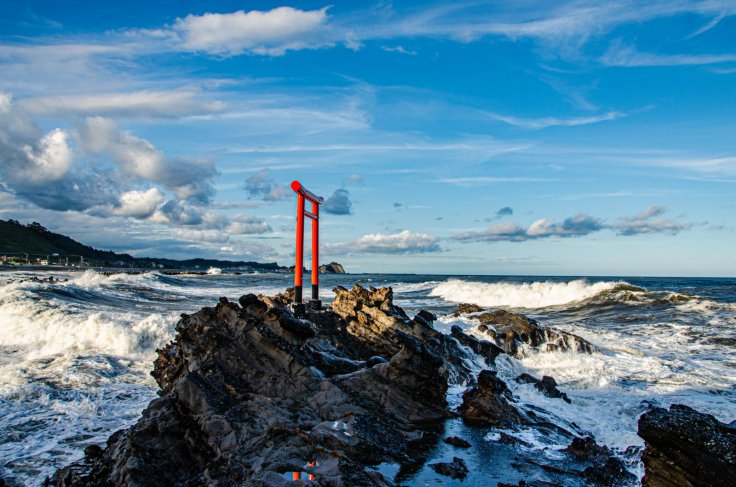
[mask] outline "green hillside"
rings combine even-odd
[[[114,252],[98,250],[80,243],[67,236],[52,232],[36,222],[26,225],[14,220],[0,221],[0,254],[22,254],[26,253],[32,256],[40,256],[56,254],[65,257],[82,257],[89,262],[94,261],[102,265],[110,265],[116,262],[123,262],[129,264],[136,260],[128,254],[118,254]]]
[[[85,263],[92,266],[141,267],[163,266],[168,268],[203,269],[210,267],[249,269],[263,271],[285,271],[289,269],[279,266],[276,262],[262,263],[247,261],[231,261],[199,258],[184,260],[151,257],[135,258],[127,254],[120,254],[110,251],[102,251],[83,244],[67,236],[50,231],[37,222],[25,225],[15,220],[0,221],[0,256],[23,256],[24,262],[26,253],[32,263],[37,258],[51,257],[52,262],[64,262],[68,256],[70,263],[78,263],[81,256]]]

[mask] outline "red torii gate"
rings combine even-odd
[[[321,302],[319,298],[319,263],[318,258],[319,236],[319,205],[323,203],[324,199],[314,194],[302,186],[300,182],[295,180],[291,183],[291,187],[297,194],[296,237],[296,258],[294,274],[294,300],[293,307],[296,315],[303,315],[306,311],[302,299],[303,254],[304,236],[304,217],[306,216],[312,219],[312,275],[311,279],[312,289],[312,298],[309,303],[311,308],[317,310],[321,309]],[[305,209],[305,198],[312,202],[311,212]]]

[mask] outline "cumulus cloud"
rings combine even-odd
[[[106,118],[96,116],[88,118],[79,130],[79,142],[83,150],[92,155],[109,157],[127,176],[137,180],[147,181],[161,184],[181,199],[208,203],[214,194],[213,179],[217,172],[212,162],[169,157],[146,140],[119,129],[114,122]]]
[[[263,218],[239,214],[229,218],[213,211],[178,200],[169,200],[158,207],[150,219],[152,221],[180,226],[194,227],[199,230],[217,230],[228,235],[261,234],[271,232],[271,228]]]
[[[139,219],[143,219],[151,217],[155,212],[160,204],[165,201],[165,195],[157,188],[151,188],[145,191],[139,190],[132,190],[121,194],[118,198],[118,206],[111,211],[116,215],[121,216],[127,216]]]
[[[224,232],[231,235],[252,234],[260,234],[267,233],[272,231],[271,227],[266,223],[265,219],[260,217],[244,215],[235,215],[224,228]]]
[[[321,211],[331,214],[338,215],[348,215],[352,214],[352,203],[350,200],[350,195],[348,190],[344,189],[336,189],[333,193],[321,206]]]
[[[614,224],[607,224],[601,219],[583,214],[579,214],[565,219],[561,222],[555,222],[548,219],[540,219],[535,221],[526,228],[512,222],[505,222],[494,225],[484,231],[479,232],[473,231],[464,232],[450,237],[454,240],[462,242],[520,242],[554,237],[565,238],[586,236],[606,229],[614,231],[619,235],[628,236],[649,233],[654,233],[674,235],[680,232],[692,228],[695,224],[691,222],[678,222],[670,219],[658,218],[667,210],[663,206],[652,206],[640,213],[632,216],[619,218]]]
[[[691,229],[695,224],[691,222],[680,222],[666,218],[656,218],[661,216],[666,212],[666,208],[662,206],[651,206],[642,212],[633,216],[620,218],[611,226],[619,235],[630,236],[642,234],[661,233],[675,235],[682,231]]]
[[[244,186],[245,191],[248,193],[250,198],[258,198],[267,201],[275,201],[288,199],[291,195],[291,191],[288,185],[282,184],[276,184],[270,176],[270,171],[264,168],[254,173],[246,179]]]
[[[495,213],[493,217],[486,218],[485,221],[491,221],[501,219],[507,216],[509,216],[513,215],[513,209],[510,207],[503,207],[498,210]]]
[[[391,234],[382,234],[378,233],[365,235],[356,240],[347,243],[327,244],[324,245],[325,252],[335,254],[360,253],[393,254],[411,254],[437,252],[441,250],[438,242],[438,238],[432,235],[423,233],[413,233],[408,230],[404,230],[400,232]]]
[[[279,7],[268,11],[239,11],[231,13],[206,13],[202,15],[189,15],[183,18],[179,18],[169,30],[159,31],[149,31],[149,34],[169,36],[177,43],[180,49],[187,51],[229,56],[245,53],[275,56],[282,55],[288,50],[297,50],[315,48],[331,44],[324,35],[327,25],[327,7],[306,11],[290,7]]]

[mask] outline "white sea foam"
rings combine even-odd
[[[720,390],[732,390],[736,385],[736,377],[724,361],[699,352],[704,352],[701,345],[692,342],[688,326],[659,322],[638,333],[627,335],[605,330],[592,330],[580,327],[566,327],[568,331],[576,332],[600,348],[603,352],[593,354],[550,352],[544,353],[532,353],[518,361],[506,356],[500,356],[497,361],[500,376],[507,381],[514,393],[521,401],[538,406],[551,412],[557,417],[593,433],[599,442],[623,452],[628,446],[641,446],[644,442],[636,433],[638,416],[647,410],[646,400],[666,407],[674,403],[684,403],[703,412],[713,414],[722,421],[729,422],[736,419],[736,411],[730,398],[712,392]],[[549,375],[554,377],[562,390],[570,396],[572,404],[543,396],[529,384],[517,384],[513,379],[523,372],[528,372],[538,377]]]
[[[211,267],[205,272],[209,275],[218,275],[222,274],[222,269],[220,268],[215,267]]]
[[[540,308],[566,304],[591,298],[603,292],[611,290],[618,286],[628,284],[622,281],[610,281],[591,283],[582,279],[565,282],[539,281],[528,283],[501,282],[497,283],[487,283],[450,279],[437,285],[430,293],[431,296],[437,296],[454,303],[470,303],[485,307],[501,306],[515,308]]]

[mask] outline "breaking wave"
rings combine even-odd
[[[439,297],[447,301],[458,303],[470,303],[485,307],[501,306],[515,308],[542,308],[584,301],[610,291],[621,291],[638,292],[643,290],[624,281],[608,281],[591,283],[583,279],[579,279],[566,282],[542,281],[527,283],[513,283],[509,282],[487,283],[451,279],[436,285],[429,295]]]

